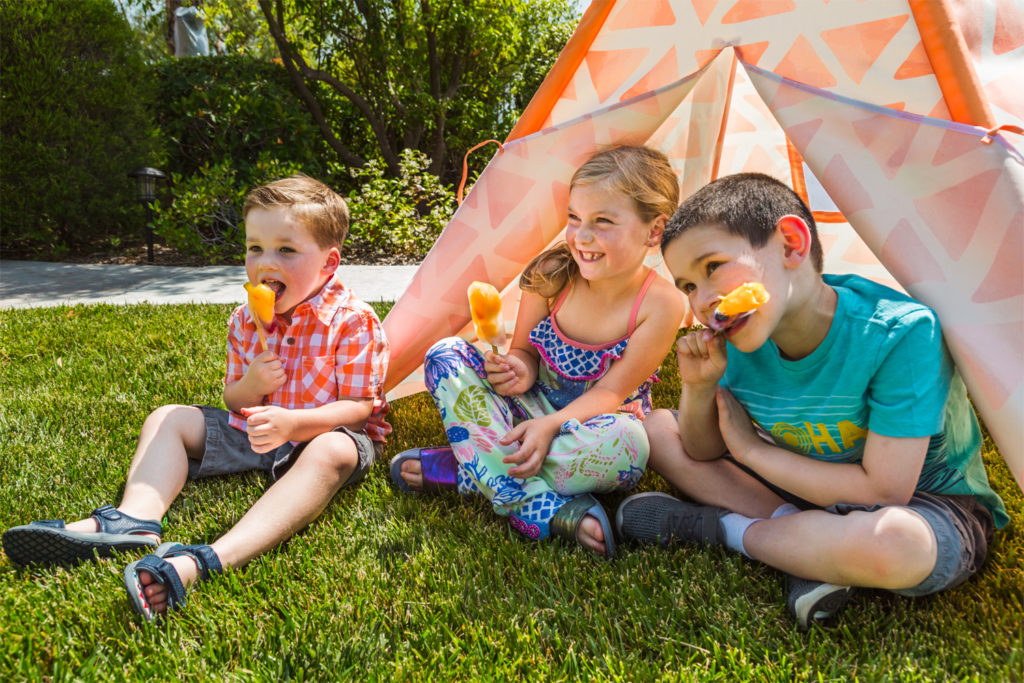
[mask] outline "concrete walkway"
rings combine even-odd
[[[52,306],[67,304],[127,304],[147,302],[160,304],[203,303],[241,303],[247,298],[242,284],[246,281],[244,266],[183,267],[103,265],[16,261],[0,261],[0,309]],[[360,298],[367,302],[396,301],[408,286],[418,266],[376,266],[342,265],[340,271],[342,280]]]

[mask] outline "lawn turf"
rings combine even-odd
[[[946,594],[913,600],[877,591],[860,591],[831,626],[800,633],[784,607],[784,578],[779,572],[720,549],[621,549],[618,559],[608,563],[562,543],[530,543],[512,535],[484,502],[446,495],[430,498],[405,496],[389,485],[386,461],[377,464],[363,484],[339,493],[320,519],[278,549],[205,585],[162,626],[144,625],[130,608],[120,578],[127,556],[71,568],[19,570],[0,556],[0,681],[191,679],[242,680],[748,680],[755,681],[936,680],[1021,681],[1024,549],[1020,526],[1024,498],[989,439],[984,456],[995,489],[1003,496],[1014,522],[996,535],[987,564],[972,581]],[[0,311],[0,529],[44,518],[76,519],[103,503],[117,504],[139,429],[147,414],[164,403],[220,403],[228,305],[126,306],[100,305]],[[189,483],[167,514],[164,539],[189,543],[210,542],[236,522],[270,483],[264,475],[246,474]],[[408,447],[444,443],[442,424],[428,398],[422,394],[394,402],[386,458]],[[656,406],[673,406],[680,386],[674,364],[668,357],[654,395]],[[653,473],[647,473],[638,490],[672,490]],[[602,497],[609,512],[625,496]]]

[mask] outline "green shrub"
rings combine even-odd
[[[165,207],[154,204],[154,232],[165,240],[167,244],[185,254],[204,257],[212,263],[237,263],[244,260],[244,225],[241,213],[246,195],[253,187],[300,172],[300,168],[295,164],[278,160],[267,153],[259,157],[243,178],[229,157],[213,165],[205,165],[190,175],[172,174],[172,201]]]
[[[134,198],[133,184],[125,174],[138,166],[162,164],[162,143],[147,104],[152,101],[150,74],[142,61],[128,23],[111,0],[0,0],[0,24],[4,28],[0,48],[0,139],[0,193],[2,197],[3,250],[9,254],[58,256],[103,239],[117,240],[130,232],[141,235],[142,213]]]
[[[361,185],[350,193],[347,200],[351,215],[350,242],[353,250],[367,257],[382,258],[396,255],[412,260],[420,260],[425,256],[454,212],[456,201],[452,189],[426,170],[431,161],[422,152],[406,149],[401,153],[399,177],[395,178],[385,177],[386,167],[378,160],[371,160],[364,168],[350,169],[350,175]]]
[[[262,155],[270,155],[282,162],[304,168],[309,175],[322,178],[326,170],[324,160],[329,153],[322,136],[295,91],[284,69],[280,64],[239,55],[169,60],[158,64],[156,70],[159,92],[157,120],[171,144],[168,171],[187,176],[230,159],[242,185],[253,184],[257,163]]]

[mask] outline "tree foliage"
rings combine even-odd
[[[149,61],[156,62],[173,55],[173,10],[179,7],[198,7],[202,13],[209,43],[211,55],[242,55],[267,60],[277,57],[277,48],[268,32],[257,0],[119,0],[125,8]]]
[[[564,0],[277,0],[258,0],[285,66],[329,145],[345,165],[362,166],[368,158],[379,156],[392,176],[399,176],[401,150],[417,148],[432,159],[429,171],[451,180],[457,175],[464,149],[483,139],[505,136],[575,26],[573,7]],[[339,121],[354,114],[364,123],[365,136],[352,138],[339,132]]]
[[[102,237],[116,238],[141,227],[141,211],[134,200],[133,186],[126,174],[135,167],[162,164],[162,145],[148,105],[152,100],[151,81],[126,20],[109,0],[54,0],[47,2],[0,0],[0,23],[4,28],[0,47],[2,160],[0,174],[4,249],[57,256]]]
[[[154,67],[158,89],[156,108],[157,120],[170,145],[171,156],[166,171],[188,175],[203,167],[230,161],[241,176],[240,181],[249,185],[248,171],[264,153],[296,165],[309,175],[321,176],[326,173],[329,151],[281,65],[242,55],[163,60]]]

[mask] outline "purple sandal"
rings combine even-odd
[[[451,447],[441,448],[417,448],[404,451],[395,456],[390,462],[390,471],[393,484],[404,493],[413,493],[418,492],[411,488],[401,475],[401,465],[408,460],[419,460],[422,468],[423,482],[422,493],[432,493],[457,490],[457,478],[458,462]]]

